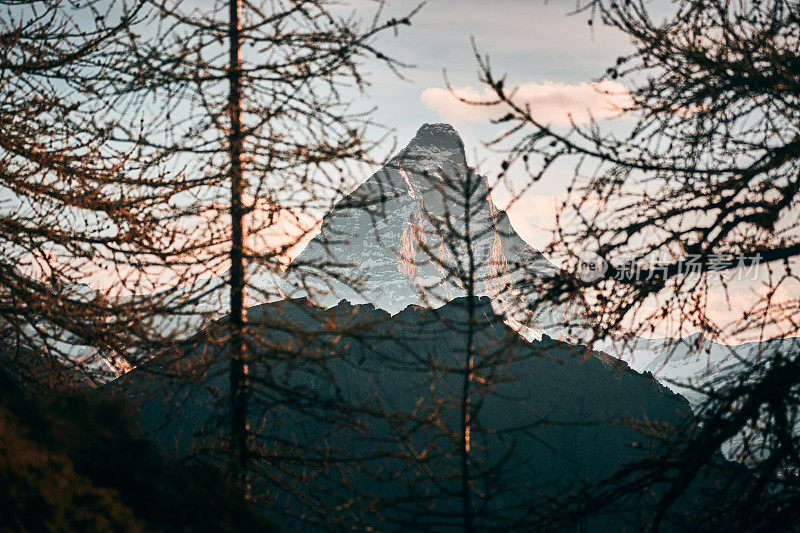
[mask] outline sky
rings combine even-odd
[[[495,176],[502,158],[484,145],[502,131],[500,126],[489,123],[495,110],[459,104],[446,89],[445,77],[463,95],[479,98],[486,93],[479,80],[478,67],[471,44],[473,38],[480,53],[487,56],[496,75],[508,74],[506,87],[519,86],[518,99],[532,107],[534,116],[545,122],[565,124],[568,114],[578,122],[587,120],[590,111],[598,119],[615,117],[618,113],[614,106],[625,106],[629,99],[624,85],[602,78],[607,69],[619,56],[629,54],[633,47],[626,36],[601,24],[588,25],[589,14],[570,15],[576,0],[428,0],[413,18],[411,27],[401,27],[395,36],[392,32],[381,33],[374,45],[388,55],[410,67],[401,69],[401,79],[378,60],[368,61],[363,69],[370,84],[365,93],[356,97],[353,103],[356,111],[374,108],[373,120],[389,129],[394,139],[384,146],[384,150],[395,152],[407,144],[423,123],[448,122],[458,130],[465,143],[468,161],[484,175]],[[556,208],[572,177],[573,166],[566,164],[554,167],[507,212],[519,235],[536,249],[543,249],[551,239]],[[380,4],[378,0],[344,0],[343,10],[369,22]],[[384,19],[404,17],[418,6],[418,0],[389,0],[380,15]],[[744,302],[729,303],[723,294],[714,295],[722,315],[739,314]],[[184,0],[186,9],[208,9],[217,0]],[[664,10],[671,2],[649,3],[653,10]],[[739,294],[754,292],[751,287],[741,287]],[[506,207],[496,195],[498,207]],[[650,12],[658,17],[666,12]],[[598,94],[598,87],[607,95]],[[519,183],[527,181],[520,175]]]
[[[468,161],[485,175],[495,175],[502,157],[484,145],[502,130],[489,122],[494,111],[458,104],[446,88],[445,78],[464,95],[480,97],[485,90],[478,79],[478,66],[470,43],[473,37],[482,55],[488,55],[495,73],[508,75],[507,86],[520,85],[522,97],[548,121],[563,123],[570,112],[578,119],[586,117],[588,108],[597,116],[607,116],[609,107],[590,83],[602,81],[604,72],[619,56],[632,50],[629,39],[618,31],[597,24],[590,28],[587,14],[569,15],[575,7],[575,0],[429,0],[413,18],[411,27],[402,27],[396,36],[386,33],[376,41],[379,48],[398,60],[414,66],[401,71],[406,79],[402,80],[378,63],[366,65],[371,84],[366,94],[356,100],[356,106],[375,108],[374,121],[392,129],[397,149],[403,148],[423,123],[448,122],[458,130],[465,143]],[[548,242],[556,199],[565,191],[572,168],[564,167],[550,174],[530,191],[522,204],[508,213],[517,231],[534,246],[541,249]],[[387,4],[383,11],[385,18],[402,17],[418,5],[416,1],[396,0]],[[369,0],[360,0],[349,5],[359,13],[368,16],[374,13],[376,3]],[[623,86],[614,87],[624,93]],[[624,104],[624,94],[618,103]]]
[[[497,72],[508,73],[510,83],[551,82],[578,84],[602,78],[604,71],[621,53],[631,50],[626,36],[607,28],[597,27],[591,33],[586,15],[568,16],[575,1],[555,0],[495,0],[489,1],[463,0],[429,0],[412,20],[412,26],[401,28],[396,38],[386,33],[377,43],[394,58],[414,66],[403,71],[409,81],[402,81],[380,65],[370,66],[372,86],[366,99],[377,107],[376,118],[380,123],[393,126],[402,145],[423,122],[448,121],[458,128],[470,152],[498,130],[486,120],[455,120],[422,98],[427,89],[445,88],[444,71],[453,86],[481,89],[478,79],[478,70],[469,39],[474,38],[481,53],[489,55],[493,67]],[[387,17],[401,16],[417,4],[413,1],[395,1],[385,7]],[[356,5],[364,14],[371,11],[370,2],[363,1]]]

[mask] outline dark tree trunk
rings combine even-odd
[[[464,533],[474,532],[473,513],[471,498],[471,432],[472,426],[471,383],[473,379],[474,365],[474,354],[473,350],[474,334],[474,319],[475,275],[476,267],[470,226],[472,205],[470,201],[472,191],[471,174],[467,173],[466,179],[464,200],[465,218],[465,243],[468,255],[468,269],[466,282],[468,325],[463,387],[462,391],[461,414],[461,487],[463,522]]]
[[[240,30],[240,0],[230,0],[229,40],[230,54],[228,78],[230,86],[228,101],[230,117],[229,155],[230,159],[231,215],[230,317],[231,329],[230,345],[231,449],[231,471],[233,480],[244,492],[246,499],[250,496],[248,444],[249,431],[248,412],[249,374],[244,333],[246,318],[244,303],[245,275],[244,238],[243,220],[244,214],[243,201],[244,183],[242,163],[243,137],[241,118],[242,110]]]

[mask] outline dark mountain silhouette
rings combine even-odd
[[[460,487],[464,363],[471,337],[475,366],[471,382],[470,468],[477,526],[525,529],[548,511],[551,500],[615,474],[622,466],[650,454],[659,438],[694,422],[688,402],[647,375],[637,373],[616,358],[550,337],[567,337],[563,325],[581,326],[582,317],[572,309],[530,306],[532,296],[519,290],[524,277],[516,265],[525,264],[528,274],[549,276],[555,268],[517,235],[505,214],[493,206],[486,180],[467,165],[463,144],[455,130],[447,124],[424,124],[404,149],[326,215],[319,235],[313,239],[284,278],[250,279],[255,286],[277,285],[284,294],[305,296],[256,306],[248,311],[254,467],[254,491],[271,521],[286,529],[315,530],[349,529],[458,531],[462,527]],[[225,462],[228,402],[227,322],[221,319],[185,342],[181,348],[123,376],[106,388],[138,406],[140,430],[176,458],[207,456],[213,462]],[[436,243],[447,238],[434,224],[445,217],[453,234],[465,234],[468,222],[456,209],[459,179],[471,179],[469,228],[473,235],[478,297],[469,300],[462,282],[430,257],[432,251],[443,264],[457,265],[467,253],[465,242]],[[648,514],[641,500],[619,502],[621,511],[585,525],[591,530],[639,528]],[[331,278],[304,278],[303,270],[327,263]]]
[[[435,531],[457,527],[455,436],[459,430],[457,394],[463,375],[460,358],[466,349],[467,299],[458,298],[435,310],[412,306],[393,316],[370,305],[354,305],[344,302],[327,310],[310,305],[307,300],[289,300],[250,309],[254,412],[250,423],[257,433],[254,444],[266,456],[257,462],[256,493],[266,497],[269,520],[288,528],[374,527],[380,530],[402,529],[407,524],[426,524]],[[541,341],[526,342],[495,314],[488,298],[477,300],[478,317],[475,321],[476,382],[492,384],[476,395],[477,408],[472,437],[480,500],[482,526],[526,520],[543,511],[542,499],[611,475],[622,465],[647,453],[652,442],[630,427],[635,422],[650,428],[676,427],[692,421],[688,403],[652,378],[633,371],[622,361],[544,336]],[[187,345],[182,358],[165,357],[115,380],[108,388],[139,406],[141,430],[176,458],[223,445],[227,387],[226,354],[212,339],[224,339],[225,323],[221,322]],[[180,369],[181,379],[170,378]],[[348,513],[331,511],[345,507]]]

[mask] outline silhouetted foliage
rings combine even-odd
[[[127,32],[126,48],[117,69],[115,105],[124,110],[110,136],[136,154],[146,177],[184,184],[166,206],[165,226],[171,231],[169,241],[164,241],[167,270],[165,288],[181,288],[167,301],[173,305],[163,313],[162,334],[171,340],[184,340],[225,313],[232,327],[206,329],[221,334],[216,343],[230,356],[230,385],[219,400],[225,403],[225,416],[217,422],[227,425],[230,473],[249,498],[253,433],[250,420],[252,385],[247,339],[246,307],[281,298],[309,287],[309,279],[327,275],[326,262],[289,265],[293,252],[317,229],[316,220],[341,196],[359,165],[369,160],[374,143],[368,140],[369,113],[350,109],[350,99],[368,86],[361,72],[364,60],[375,60],[395,70],[402,65],[375,48],[376,35],[409,24],[414,9],[404,18],[382,20],[380,2],[373,19],[366,22],[327,0],[272,0],[254,3],[233,0],[196,6],[175,2],[144,1],[144,21]],[[287,268],[293,273],[294,286],[287,282]]]
[[[218,531],[271,530],[270,524],[244,502],[236,490],[227,483],[222,473],[205,465],[169,463],[150,443],[133,436],[127,407],[87,392],[79,394],[48,393],[37,398],[23,392],[19,383],[0,373],[2,389],[0,402],[0,528],[16,531]]]

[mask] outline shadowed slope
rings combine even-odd
[[[376,527],[382,530],[400,529],[411,524],[427,524],[435,530],[459,529],[457,497],[458,392],[463,376],[462,356],[466,349],[467,301],[460,297],[435,310],[412,306],[393,316],[372,306],[342,303],[326,311],[299,300],[278,302],[250,309],[253,391],[254,450],[262,457],[256,462],[258,495],[275,522],[288,527]],[[618,360],[544,337],[541,341],[525,342],[495,314],[487,298],[475,301],[475,416],[472,434],[472,455],[479,524],[490,527],[505,523],[527,523],[542,511],[541,499],[613,473],[619,466],[646,453],[652,443],[625,423],[633,421],[664,431],[691,421],[688,404],[649,376],[639,375]],[[177,457],[221,447],[227,384],[225,354],[211,342],[200,343],[179,361],[154,362],[149,371],[194,370],[191,382],[150,375],[145,368],[133,371],[112,384],[114,390],[141,405],[141,429]],[[220,324],[210,337],[219,338],[225,326]]]

